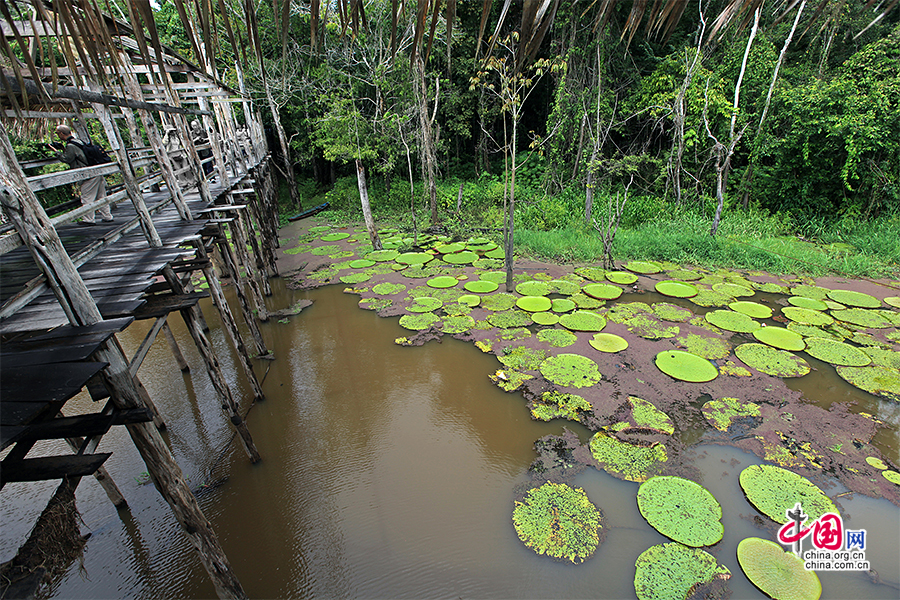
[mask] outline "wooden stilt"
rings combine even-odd
[[[221,224],[219,228],[220,233],[216,238],[217,246],[231,277],[239,302],[243,318],[250,331],[256,350],[257,356],[261,357],[270,356],[263,339],[256,320],[253,316],[251,306],[244,289],[243,279],[232,248],[228,242]]]
[[[167,322],[163,326],[162,331],[171,349],[180,370],[186,373],[190,371],[190,367],[183,355],[178,345],[175,337]]]
[[[247,271],[247,279],[257,310],[257,318],[262,321],[268,321],[268,312],[264,300],[262,291],[256,277],[253,275],[254,268],[247,252],[247,240],[244,234],[243,227],[241,226],[240,211],[238,213],[230,224],[230,228],[232,235],[232,242],[237,255]]]
[[[153,417],[153,422],[159,431],[166,431],[167,427],[162,415],[149,395],[149,394],[137,376],[136,374],[133,378],[135,387],[141,398],[144,405],[151,410]]]

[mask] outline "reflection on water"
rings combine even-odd
[[[527,597],[532,598],[633,597],[634,558],[649,546],[666,540],[648,526],[636,509],[637,485],[588,468],[574,480],[604,512],[609,534],[598,552],[584,565],[561,564],[536,555],[519,542],[511,523],[514,488],[525,481],[536,438],[563,430],[564,422],[534,423],[520,395],[501,392],[487,379],[499,363],[470,345],[447,338],[416,349],[396,346],[392,339],[407,334],[396,322],[356,308],[356,298],[333,287],[306,293],[286,291],[275,281],[271,307],[286,306],[305,296],[316,303],[288,324],[268,323],[262,330],[278,360],[257,365],[268,399],[252,408],[248,422],[264,461],[252,466],[235,443],[195,349],[177,317],[171,324],[194,371],[182,375],[164,343],[155,344],[139,374],[169,423],[166,436],[216,530],[241,581],[250,597]],[[91,533],[82,568],[74,567],[53,593],[60,598],[213,597],[214,591],[188,542],[152,485],[142,485],[143,464],[123,428],[115,428],[99,448],[114,453],[107,466],[131,504],[131,512],[117,514],[94,481],[85,479],[78,490],[78,506]],[[734,575],[729,585],[737,599],[762,597],[741,574],[734,555],[737,542],[748,535],[767,536],[749,519],[756,512],[745,502],[736,479],[741,468],[761,461],[731,447],[703,446],[695,450],[704,483],[723,504],[726,537],[712,550]],[[870,530],[867,556],[884,581],[898,583],[898,510],[886,501],[855,496],[839,498],[850,526]],[[12,484],[2,490],[0,560],[10,558],[56,485]],[[823,574],[826,598],[897,598],[897,587],[874,585],[864,574]],[[235,389],[250,397],[211,310],[207,310],[212,340]],[[134,325],[122,342],[133,353],[147,328]],[[568,424],[585,442],[590,434],[578,425]]]

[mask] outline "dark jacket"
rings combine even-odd
[[[88,162],[83,151],[77,143],[69,143],[70,141],[81,142],[74,135],[66,140],[66,146],[61,156],[61,160],[67,164],[72,168],[78,168],[88,166]]]

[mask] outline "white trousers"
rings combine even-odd
[[[98,176],[91,179],[85,180],[81,182],[81,197],[82,205],[90,204],[103,199],[106,195],[106,184],[104,176]],[[110,221],[114,219],[111,213],[110,205],[104,205],[99,211],[101,218],[105,221]],[[85,222],[94,223],[96,211],[82,217]]]

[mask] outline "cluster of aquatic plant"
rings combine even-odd
[[[739,419],[750,417],[760,417],[760,409],[759,405],[753,402],[741,402],[738,398],[724,397],[722,398],[708,401],[702,406],[701,410],[705,418],[717,429],[721,431],[727,431],[733,422]]]
[[[810,365],[802,358],[784,350],[780,350],[764,344],[752,343],[745,343],[736,347],[734,351],[736,356],[744,363],[760,372],[779,377],[801,377],[810,372]]]
[[[532,401],[530,410],[533,417],[538,420],[549,421],[555,418],[562,418],[574,421],[581,421],[581,413],[591,413],[592,405],[582,397],[575,394],[564,393],[556,391],[547,391],[542,394],[539,400]]]
[[[622,431],[628,429],[649,430],[668,435],[674,434],[674,424],[669,416],[647,400],[634,396],[628,396],[627,405],[630,411],[629,417],[611,425],[609,429],[613,431]]]
[[[655,364],[661,371],[674,378],[683,381],[699,383],[714,380],[718,375],[718,370],[710,361],[701,357],[687,352],[676,350],[659,352],[655,359]]]
[[[778,543],[758,538],[746,538],[739,543],[737,549],[738,562],[748,579],[767,596],[784,600],[818,600],[822,592],[822,586],[815,572],[804,568],[804,561],[790,551],[786,551]]]
[[[601,377],[597,364],[590,359],[577,354],[562,353],[543,360],[539,368],[540,372],[545,379],[560,386],[580,388],[592,386],[600,381]]]
[[[731,574],[728,568],[719,564],[714,556],[699,548],[692,548],[676,542],[672,542],[653,546],[644,551],[636,560],[634,583],[635,592],[639,600],[678,599],[686,599],[701,586],[712,582],[717,579],[729,579]]]
[[[838,513],[837,508],[824,492],[804,477],[791,471],[772,465],[753,465],[744,469],[739,476],[740,485],[749,502],[763,514],[779,524],[786,522],[786,511],[793,509],[796,503],[800,502],[811,523],[826,513]]]
[[[649,477],[658,473],[668,458],[665,445],[658,443],[653,443],[649,445],[629,443],[621,440],[614,436],[601,431],[596,433],[590,440],[589,447],[592,455],[598,462],[603,470],[618,478],[638,482],[644,481]]]
[[[549,481],[539,487],[529,490],[521,502],[516,502],[512,517],[516,532],[524,544],[539,554],[578,564],[590,557],[599,546],[602,515],[587,496],[583,489],[570,487],[564,484],[556,484]]]
[[[721,522],[722,514],[721,506],[711,493],[702,486],[692,481],[677,476],[654,476],[642,483],[637,493],[637,503],[642,516],[661,534],[687,546],[696,547],[713,545],[723,538],[724,528]]]

